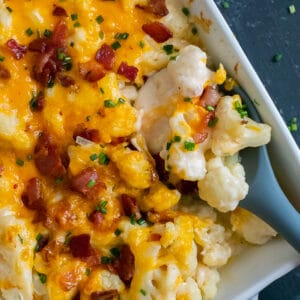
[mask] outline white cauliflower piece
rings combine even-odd
[[[12,17],[10,13],[6,8],[6,7],[5,3],[1,0],[0,1],[0,25],[7,29],[12,26]]]
[[[220,276],[217,270],[215,269],[209,268],[205,266],[206,265],[199,264],[197,268],[196,275],[196,279],[197,283],[201,290],[203,299],[206,300],[214,299],[217,293],[217,284],[218,284],[220,280]]]
[[[269,125],[258,123],[247,117],[242,118],[235,108],[236,101],[240,102],[240,96],[236,95],[232,97],[228,96],[223,97],[219,102],[216,109],[216,116],[218,121],[212,132],[212,144],[211,148],[213,153],[217,156],[232,155],[238,152],[238,151],[247,147],[257,147],[266,144],[270,141],[271,133],[271,128]]]
[[[206,66],[206,62],[207,58],[206,53],[204,52],[198,47],[190,45],[182,49],[176,59],[170,62],[167,67],[168,72],[173,80],[176,87],[184,97],[194,97],[199,96],[202,94],[204,87],[207,82],[212,76],[213,72],[209,70]]]
[[[207,174],[203,179],[198,181],[199,197],[207,202],[211,206],[222,212],[226,212],[234,210],[237,206],[240,200],[244,199],[248,192],[249,187],[245,180],[245,174],[243,166],[238,162],[226,165],[226,163],[224,159],[220,157],[216,157],[211,159],[207,162]]]
[[[181,299],[198,300],[202,300],[201,292],[197,284],[193,278],[188,278],[187,280],[179,285],[176,297],[176,299]]]
[[[273,237],[277,235],[276,231],[272,228],[266,223],[262,220],[250,212],[240,207],[231,213],[230,221],[232,225],[232,230],[236,232],[244,238],[249,243],[261,245],[267,242]]]

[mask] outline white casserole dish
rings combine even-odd
[[[251,98],[255,100],[256,107],[264,122],[272,126],[272,141],[268,148],[274,168],[282,187],[295,206],[300,209],[300,152],[286,125],[267,92],[232,32],[216,6],[213,0],[195,0],[193,1],[186,1],[186,5],[190,6],[191,17],[196,17],[197,27],[200,36],[204,43],[207,53],[215,64],[223,63],[226,69],[241,85]],[[257,247],[250,247],[226,266],[221,272],[221,278],[217,299],[224,300],[245,300],[251,298],[267,285],[300,264],[300,255],[284,241],[280,239],[276,239],[263,246]]]

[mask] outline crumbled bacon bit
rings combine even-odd
[[[65,9],[62,7],[54,5],[54,10],[53,8],[52,15],[54,16],[65,17],[69,16],[68,15]]]
[[[37,144],[35,148],[35,153],[34,158],[35,164],[40,173],[44,175],[49,175],[55,177],[59,177],[65,174],[66,170],[62,162],[58,149],[57,145],[52,141],[52,139],[48,133],[44,132],[39,138]]]
[[[138,73],[138,69],[136,67],[127,65],[127,63],[126,62],[122,62],[119,67],[117,71],[118,74],[121,75],[122,75],[132,82],[135,80]]]
[[[160,241],[161,237],[161,235],[157,233],[152,233],[150,236],[150,241]]]
[[[121,201],[124,212],[126,216],[130,217],[133,215],[134,215],[136,220],[138,220],[142,217],[141,214],[141,213],[138,207],[135,199],[125,194],[122,194],[121,197]]]
[[[86,80],[90,82],[95,82],[99,80],[105,76],[106,74],[102,66],[97,63],[98,62],[92,61],[87,61],[89,62],[81,63],[79,65],[79,72],[82,77]]]
[[[216,106],[221,96],[216,87],[212,86],[207,86],[204,90],[200,98],[200,103],[203,107],[210,106]]]
[[[93,292],[90,297],[91,297],[91,300],[113,300],[114,298],[114,297],[118,296],[118,291],[114,289],[115,290],[109,290],[98,292]]]
[[[86,196],[90,196],[91,191],[93,192],[94,188],[98,190],[100,182],[98,178],[98,175],[97,170],[91,167],[88,167],[75,176],[71,179],[71,187],[76,191]]]
[[[28,50],[34,52],[45,53],[49,43],[49,40],[45,38],[38,38],[30,42],[28,46]]]
[[[76,140],[76,137],[79,136],[96,143],[99,143],[100,141],[100,137],[99,130],[97,129],[89,129],[85,127],[84,128],[84,124],[78,124],[73,134],[73,139]]]
[[[68,29],[65,20],[61,19],[56,25],[54,28],[53,33],[51,37],[51,42],[58,48],[63,48],[66,46],[67,42],[66,38]]]
[[[112,70],[115,60],[115,53],[110,45],[104,44],[103,44],[100,49],[98,49],[96,53],[95,58],[98,63],[102,64],[105,69],[108,70]]]
[[[58,73],[57,76],[57,78],[60,82],[63,87],[68,87],[74,85],[75,85],[75,81],[71,76],[65,75],[61,73]]]
[[[179,190],[181,194],[186,195],[196,193],[198,189],[197,188],[197,182],[188,181],[184,180],[180,180],[175,186],[177,190],[178,189]]]
[[[25,191],[22,196],[22,200],[24,204],[27,208],[34,209],[36,209],[40,207],[43,200],[42,183],[40,179],[36,177],[30,179],[27,183],[27,185]]]
[[[6,68],[1,64],[0,65],[0,79],[8,79],[12,76],[11,75],[8,69]]]
[[[18,44],[16,40],[12,39],[11,39],[6,42],[6,44],[7,46],[13,55],[15,59],[19,60],[24,57],[27,51],[27,47],[24,45]]]
[[[168,172],[165,168],[165,161],[161,158],[159,154],[155,154],[151,156],[154,158],[155,162],[156,170],[159,176],[159,179],[162,181],[168,181],[169,177],[169,173]]]
[[[90,214],[89,219],[95,226],[99,226],[101,223],[102,225],[102,223],[104,219],[104,215],[100,212],[95,210],[96,211],[94,211]]]
[[[192,137],[195,143],[198,144],[203,142],[207,139],[208,135],[208,132],[197,132],[199,133],[194,133]]]
[[[135,266],[134,262],[135,260],[134,256],[130,249],[131,248],[127,245],[123,245],[121,249],[120,250],[120,255],[118,259],[114,261],[112,265],[111,266],[112,270],[114,270],[125,284],[129,285],[131,281],[134,274]]]
[[[155,21],[156,22],[149,23],[142,26],[143,31],[147,34],[158,43],[162,43],[166,41],[170,38],[173,37],[173,33],[163,24],[159,22]]]
[[[84,258],[94,255],[94,250],[91,245],[90,242],[90,235],[86,234],[80,234],[82,235],[72,236],[71,237],[69,242],[69,246],[73,257]]]
[[[162,17],[168,15],[169,12],[165,2],[165,0],[149,0],[148,3],[148,5],[144,6],[137,6],[141,8],[142,8],[146,11],[151,13],[157,16]]]

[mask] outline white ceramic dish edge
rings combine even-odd
[[[299,197],[300,193],[300,152],[287,127],[262,83],[226,22],[215,4],[212,0],[194,0],[191,5],[191,15],[203,20],[211,20],[208,33],[200,22],[198,28],[199,33],[210,56],[217,65],[221,61],[227,70],[234,76],[252,99],[255,99],[257,109],[264,121],[272,126],[272,141],[269,147],[274,169],[277,173],[282,186],[287,194],[296,206],[300,209],[300,201]],[[217,299],[222,300],[244,300],[249,299],[270,283],[288,272],[296,266],[300,264],[300,255],[283,240],[277,239],[261,247],[250,247],[221,271],[222,281],[219,288]]]

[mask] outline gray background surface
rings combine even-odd
[[[215,0],[223,15],[230,26],[273,100],[288,125],[293,117],[297,117],[298,131],[291,133],[300,147],[300,0],[232,0],[226,1]],[[259,300],[300,300],[300,266],[290,273],[276,281],[260,293]],[[278,62],[273,62],[272,57],[278,53],[282,54],[282,59]],[[289,6],[293,4],[296,6],[296,13],[291,15],[289,12]],[[229,4],[227,9],[222,6],[225,1]],[[253,270],[255,273],[255,265]]]

